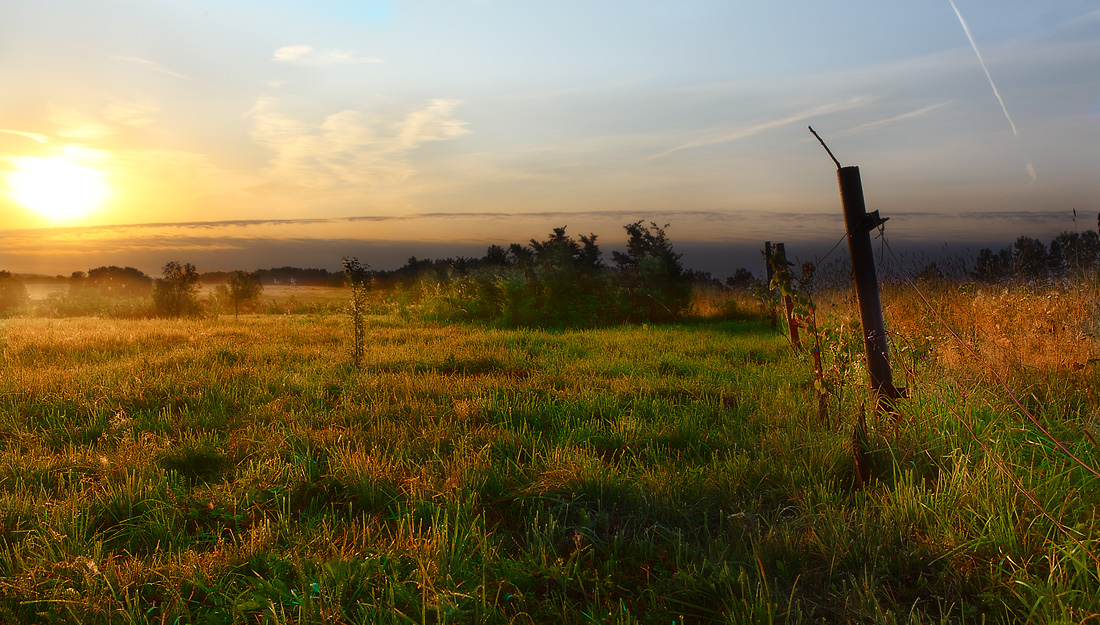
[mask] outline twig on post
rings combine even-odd
[[[813,126],[808,126],[810,132],[814,135],[824,148],[830,157],[836,165],[837,169],[841,169],[841,165],[828,147],[824,141],[812,127]]]

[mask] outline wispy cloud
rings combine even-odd
[[[24,137],[35,141],[39,143],[47,143],[48,139],[45,135],[35,133],[9,129],[0,128],[0,133],[1,133]]]
[[[950,101],[944,101],[915,110],[872,122],[865,123],[849,129],[834,133],[832,135],[836,137],[854,134],[882,126],[919,117],[950,104]]]
[[[277,48],[273,55],[273,60],[297,65],[314,66],[321,66],[339,64],[372,63],[382,63],[383,59],[375,57],[357,57],[353,53],[337,50],[321,50],[305,44],[294,44]]]
[[[154,115],[159,109],[158,105],[151,98],[146,97],[133,100],[125,100],[112,97],[103,111],[104,117],[113,122],[126,126],[139,127],[151,125],[157,120]]]
[[[115,134],[115,130],[109,125],[103,123],[94,117],[74,109],[50,105],[49,110],[49,119],[57,128],[56,135],[65,139],[80,141],[96,141]]]
[[[520,101],[544,99],[607,90],[617,89],[650,80],[653,76],[640,77],[603,84],[590,84],[543,91],[525,92],[513,94],[503,99],[507,101]]]
[[[734,142],[750,137],[765,131],[800,122],[819,116],[864,106],[874,99],[868,96],[857,96],[843,101],[835,102],[808,109],[783,118],[758,122],[732,130],[723,130],[713,131],[695,139],[653,155],[651,158],[662,158],[675,152],[687,149]]]
[[[254,141],[272,151],[271,170],[276,179],[310,187],[323,188],[339,184],[364,184],[375,185],[401,182],[416,172],[408,161],[408,153],[426,142],[454,139],[469,133],[465,122],[453,117],[453,110],[460,102],[456,100],[436,99],[423,109],[409,113],[403,119],[392,121],[383,120],[362,111],[346,110],[329,115],[319,124],[312,124],[280,112],[278,99],[266,97],[260,99],[248,114],[252,121],[251,135]]]
[[[137,65],[153,71],[177,78],[202,84],[209,84],[202,80],[177,72],[157,63],[136,57],[113,55],[110,57],[114,60]]]

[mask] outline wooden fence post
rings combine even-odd
[[[796,348],[801,348],[798,327],[798,321],[794,314],[794,304],[791,295],[784,295],[784,300],[787,324],[792,345]],[[783,259],[784,265],[778,270],[789,276],[790,271],[786,261],[785,247],[784,243],[776,243],[776,253]]]
[[[885,222],[876,211],[867,214],[859,169],[855,166],[838,167],[837,172],[853,272],[858,298],[871,387],[887,400],[888,406],[902,395],[893,383],[889,358],[887,336],[885,331],[878,285],[870,236],[870,232]]]
[[[774,291],[772,284],[774,273],[772,264],[773,248],[771,241],[766,241],[764,253],[766,266],[767,283],[767,290],[769,297],[769,302],[771,318],[771,325],[772,329],[777,329],[777,308],[776,310]]]

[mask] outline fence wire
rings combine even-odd
[[[891,247],[885,233],[884,227],[880,226],[878,236],[881,241],[881,249],[887,251],[895,263],[897,270],[927,309],[932,313],[939,323],[970,356],[991,374],[1022,414],[1071,460],[1100,479],[1100,473],[1071,451],[1045,427],[1038,420],[1022,403],[1002,375],[967,342],[956,331],[943,317],[905,269]],[[1100,566],[1100,558],[1091,550],[1067,527],[1059,521],[1042,506],[1037,497],[1024,486],[1010,469],[973,430],[969,422],[953,408],[948,407],[949,411],[957,418],[974,440],[1021,494],[1035,506],[1039,513],[1053,523],[1057,530],[1075,543],[1095,562]]]

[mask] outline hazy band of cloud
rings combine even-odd
[[[8,271],[64,276],[75,270],[110,264],[139,267],[153,276],[167,260],[186,260],[207,271],[292,265],[338,269],[340,257],[356,254],[378,269],[396,269],[412,255],[422,258],[480,257],[491,244],[523,243],[547,235],[551,227],[567,225],[599,233],[602,249],[621,249],[626,239],[621,226],[640,220],[674,224],[671,237],[677,251],[683,253],[685,266],[722,276],[732,274],[735,267],[760,267],[759,248],[777,232],[782,232],[792,258],[816,258],[829,251],[845,236],[841,211],[811,212],[773,212],[764,217],[752,211],[701,211],[653,212],[609,211],[520,213],[498,212],[362,216],[331,218],[246,220],[0,230],[0,257]],[[991,211],[970,213],[944,212],[891,212],[887,229],[896,250],[914,246],[931,254],[971,256],[981,246],[996,249],[1009,245],[1022,232],[1041,239],[1065,229],[1070,218],[1066,213]],[[395,222],[402,227],[350,227],[355,222]],[[834,250],[833,259],[845,256],[843,250]],[[430,236],[444,231],[444,238]]]
[[[339,217],[163,222],[15,229],[0,230],[0,238],[19,237],[30,235],[69,234],[108,232],[124,232],[147,229],[196,229],[241,228],[276,225],[334,224],[360,222],[390,222],[424,220],[479,220],[556,219],[564,220],[594,218],[606,219],[617,218],[631,221],[666,220],[676,218],[715,221],[740,221],[750,215],[750,211],[696,211],[690,210],[670,211],[600,210],[594,211],[489,212],[438,212],[403,215],[363,215]],[[1033,211],[973,211],[965,213],[898,211],[889,213],[891,218],[902,219],[969,221],[990,223],[1045,224],[1067,219],[1065,212]],[[836,212],[771,211],[768,215],[770,221],[787,224],[815,220],[842,222],[842,213]]]

